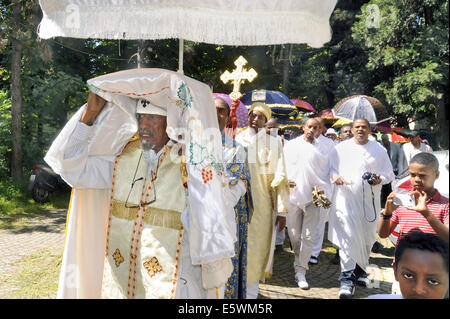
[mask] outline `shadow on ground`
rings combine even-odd
[[[338,298],[339,284],[338,278],[340,273],[340,265],[336,265],[332,263],[336,250],[330,242],[325,239],[322,251],[319,257],[319,263],[315,265],[309,265],[309,269],[306,274],[306,278],[310,286],[310,290],[301,290],[297,285],[295,279],[294,264],[294,254],[290,247],[288,235],[286,237],[283,251],[275,254],[274,258],[273,273],[272,277],[266,280],[265,284],[261,284],[258,298],[263,299],[289,299],[293,298],[300,299],[334,299]],[[390,272],[394,251],[394,247],[389,247],[389,243],[382,240],[378,241],[384,246],[376,253],[372,253],[369,262],[375,268],[374,271]],[[354,297],[355,299],[367,297],[374,294],[390,293],[392,282],[382,280],[377,275],[377,281],[373,281],[371,288],[358,286],[357,285]],[[389,279],[389,277],[383,277]]]

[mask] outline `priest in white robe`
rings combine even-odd
[[[320,125],[318,121],[312,118],[306,121],[303,128],[305,134],[286,143],[284,150],[288,177],[291,188],[289,202],[289,212],[287,218],[287,225],[289,237],[294,253],[294,262],[295,278],[300,289],[308,289],[309,285],[305,276],[308,269],[308,265],[312,252],[315,238],[319,223],[321,220],[321,207],[313,202],[313,191],[315,187],[323,193],[327,198],[331,198],[330,171],[329,157],[323,155],[319,147],[320,142],[315,138],[320,129]]]
[[[339,297],[343,299],[353,297],[356,282],[367,285],[367,276],[364,271],[368,264],[372,246],[376,240],[376,232],[380,211],[380,194],[382,185],[390,182],[395,178],[389,158],[384,148],[377,141],[369,140],[370,128],[369,122],[365,119],[354,119],[352,130],[354,137],[337,145],[330,158],[332,180],[336,187],[332,210],[329,217],[329,224],[328,239],[339,248],[340,263],[341,267]],[[362,176],[367,172],[377,174],[370,181]]]
[[[288,208],[289,189],[281,141],[276,137],[266,133],[265,125],[271,117],[271,110],[266,104],[258,102],[251,105],[249,111],[249,126],[238,131],[236,135],[236,141],[248,149],[248,159],[250,174],[251,195],[253,202],[253,213],[249,221],[248,232],[247,299],[257,299],[259,283],[272,275],[272,268],[277,224],[279,232],[284,230]]]
[[[236,234],[233,207],[228,208],[228,189],[223,171],[221,141],[211,92],[207,85],[170,71],[155,69],[142,69],[119,72],[88,80],[91,91],[87,103],[71,119],[53,143],[45,159],[73,188],[69,211],[66,237],[57,298],[223,298],[224,287],[233,269],[231,262]],[[216,150],[204,144],[205,126],[217,133]]]

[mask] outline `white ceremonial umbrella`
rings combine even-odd
[[[45,39],[59,37],[135,40],[140,39],[161,39],[176,38],[180,39],[180,71],[182,71],[183,39],[192,41],[223,45],[264,45],[298,43],[305,43],[314,48],[320,47],[331,39],[331,29],[328,21],[338,0],[231,0],[227,1],[219,0],[161,0],[39,0],[43,16],[38,32],[40,38]]]

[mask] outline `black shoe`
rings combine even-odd
[[[331,263],[335,265],[339,265],[340,263],[339,251],[338,250],[332,259],[331,258]]]
[[[382,244],[377,241],[376,241],[373,246],[371,250],[371,251],[375,253],[379,253],[384,247]]]
[[[314,256],[311,256],[309,262],[309,264],[313,264],[314,265],[319,263],[318,257]]]
[[[283,249],[283,245],[275,245],[275,253],[280,253],[284,251]]]
[[[355,283],[360,286],[367,287],[369,286],[370,282],[368,278],[367,274],[364,269],[363,269],[357,264],[355,269],[353,273],[355,279]]]

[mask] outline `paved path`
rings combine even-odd
[[[338,299],[340,266],[331,263],[334,253],[333,249],[323,249],[319,257],[319,263],[315,265],[310,265],[310,269],[306,272],[306,278],[310,286],[309,290],[303,290],[298,287],[294,277],[295,274],[293,266],[294,258],[294,253],[289,247],[288,237],[286,239],[283,252],[275,254],[273,273],[272,278],[268,279],[265,284],[260,284],[259,293],[259,298],[266,299]],[[394,247],[387,239],[378,241],[385,247],[378,253],[371,253],[371,257],[369,261],[370,265],[367,269],[372,288],[369,288],[357,286],[355,292],[355,298],[365,298],[370,295],[375,294],[389,294],[394,277],[393,270],[391,264],[393,259]]]
[[[64,243],[64,237],[66,217],[66,210],[62,209],[63,210],[47,211],[36,214],[32,214],[38,216],[27,222],[25,227],[11,227],[11,229],[0,229],[0,277],[12,274],[15,270],[14,264],[23,257],[33,254],[43,249],[53,248],[62,250]],[[0,285],[0,295],[6,294],[5,288]],[[6,221],[3,217],[2,221]]]
[[[319,258],[319,264],[311,266],[306,276],[311,288],[307,290],[302,290],[298,288],[294,279],[293,263],[294,257],[293,253],[290,249],[288,239],[285,240],[284,251],[275,255],[273,277],[260,285],[259,298],[264,299],[307,299],[311,298],[322,299],[334,299],[338,298],[339,283],[337,279],[339,275],[339,266],[333,265],[330,261],[334,255],[329,249],[323,250]],[[13,264],[25,256],[33,254],[42,249],[54,248],[63,250],[66,215],[66,210],[43,212],[31,222],[27,222],[27,226],[19,229],[0,229],[0,276],[7,276],[13,273],[15,269]],[[390,293],[390,289],[393,278],[393,273],[391,265],[393,252],[392,244],[385,240],[381,241],[385,247],[379,254],[372,253],[370,261],[372,265],[368,270],[372,282],[376,288],[370,288],[357,287],[354,298],[364,298],[371,294]],[[0,286],[0,295],[6,293],[5,289],[11,289],[11,287],[4,287]]]

